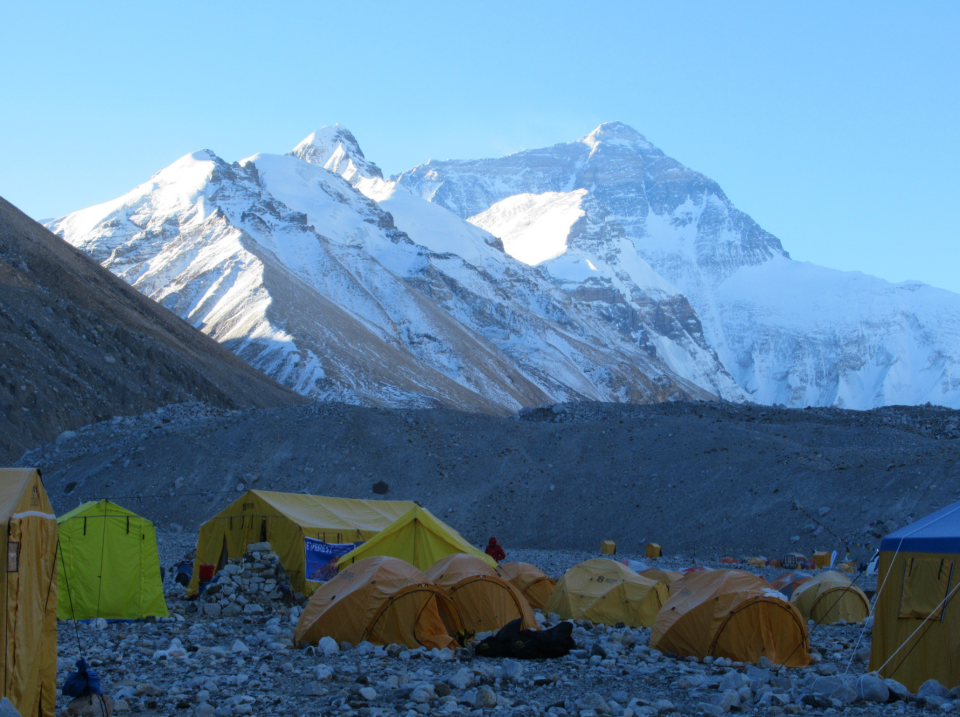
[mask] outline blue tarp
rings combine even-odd
[[[960,553],[960,501],[942,509],[888,535],[881,542],[881,551],[941,553]]]

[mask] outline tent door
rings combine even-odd
[[[222,550],[218,561],[217,568],[218,571],[222,569],[226,565],[228,561],[228,547],[226,538],[224,538]]]

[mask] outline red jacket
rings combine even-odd
[[[497,543],[495,538],[491,538],[484,552],[498,562],[504,560],[506,556],[503,548]]]

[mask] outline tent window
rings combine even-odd
[[[20,542],[7,542],[7,572],[15,573],[19,571],[19,552]]]
[[[266,520],[265,517],[262,521],[261,525],[260,542],[267,542],[267,535]]]
[[[902,619],[942,619],[944,610],[944,601],[947,596],[952,579],[954,562],[942,559],[920,558],[905,559],[899,613],[898,617]]]

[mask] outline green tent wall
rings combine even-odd
[[[87,502],[58,518],[60,547],[58,558],[58,618],[63,619],[87,619],[101,617],[107,619],[137,619],[151,616],[164,617],[169,615],[163,594],[155,529],[150,521],[108,500]]]

